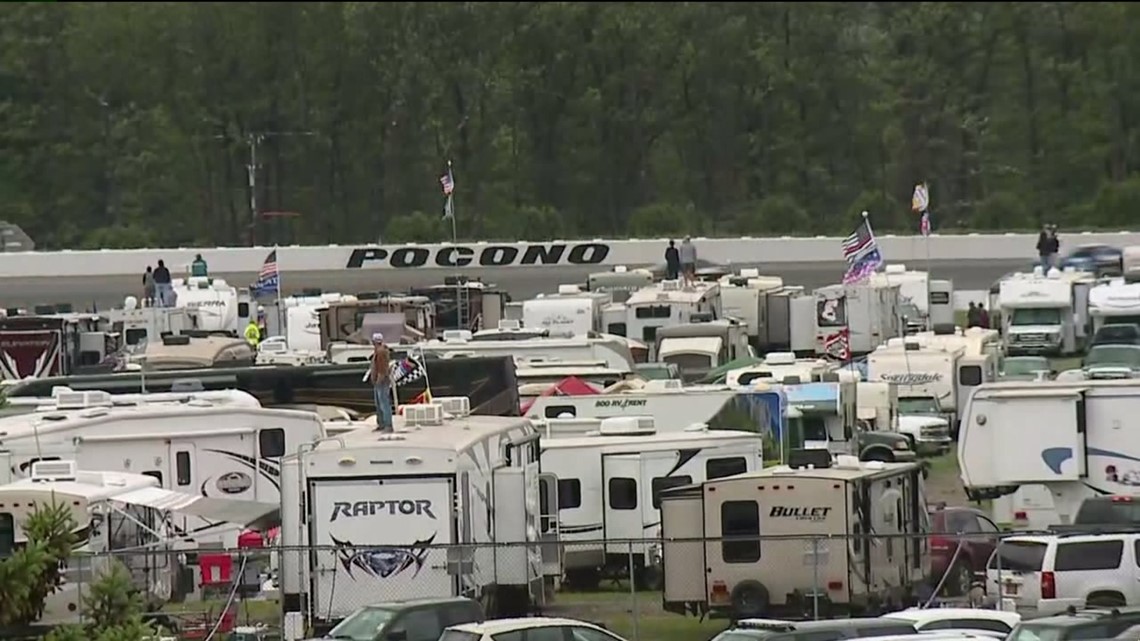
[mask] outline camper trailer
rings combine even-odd
[[[503,327],[492,335],[484,334],[478,337],[464,330],[445,330],[441,340],[427,341],[418,345],[428,357],[453,358],[476,356],[511,356],[524,361],[542,360],[587,361],[604,361],[610,368],[631,370],[636,362],[629,345],[623,338],[592,334],[559,338],[543,336],[536,337],[524,328],[509,325],[512,321],[503,321]],[[504,337],[503,333],[512,330],[520,332],[517,336]]]
[[[437,313],[434,304],[425,296],[370,295],[362,294],[356,297],[345,297],[341,300],[326,303],[324,307],[316,310],[318,316],[321,351],[328,350],[331,345],[342,343],[369,344],[372,330],[368,325],[370,320],[382,324],[387,331],[386,336],[401,337],[414,341],[437,336]]]
[[[194,329],[212,332],[222,332],[235,336],[240,336],[242,330],[255,313],[248,290],[236,288],[221,279],[206,277],[190,277],[183,279],[175,279],[170,285],[175,293],[175,307],[185,309],[190,317]]]
[[[1053,381],[1029,381],[987,384],[975,391],[967,404],[957,450],[962,483],[970,497],[979,500],[1015,495],[1011,511],[1024,513],[1029,526],[1040,529],[1056,523],[1069,524],[1083,498],[1095,495],[1134,495],[1140,480],[1136,461],[1140,459],[1140,450],[1134,449],[1136,440],[1130,429],[1136,404],[1140,399],[1140,386],[1135,379],[1116,380],[1091,380],[1072,383]]]
[[[210,368],[252,366],[256,358],[256,349],[242,338],[223,336],[192,337],[188,335],[169,335],[163,336],[159,342],[149,342],[141,349],[131,354],[128,361],[127,369],[144,368],[148,371],[169,370],[184,370]]]
[[[755,349],[767,351],[771,346],[768,315],[769,311],[769,294],[784,290],[784,282],[780,277],[761,276],[757,269],[742,269],[739,274],[728,274],[719,279],[723,307],[725,315],[739,320],[745,325],[749,340]]]
[[[927,539],[918,535],[926,530],[926,506],[921,465],[910,463],[860,462],[853,457],[841,456],[834,461],[828,456],[795,452],[788,466],[780,466],[673,489],[661,494],[665,609],[682,614],[724,613],[733,618],[810,615],[818,598],[818,612],[878,613],[887,608],[900,609],[924,579],[930,563]]]
[[[787,286],[780,289],[767,291],[766,335],[760,336],[757,348],[761,353],[779,351],[792,352],[801,357],[814,357],[816,352],[816,319],[817,313],[815,296],[798,286]]]
[[[959,362],[965,351],[964,347],[923,346],[921,342],[908,339],[902,345],[890,344],[879,347],[867,357],[868,380],[892,383],[898,386],[899,414],[938,415],[945,417],[950,424],[957,424],[957,383],[959,371]]]
[[[1140,324],[1140,282],[1130,282],[1121,277],[1095,286],[1089,291],[1089,312],[1091,317],[1093,334],[1105,324],[1116,323],[1125,323]]]
[[[857,420],[856,382],[850,380],[839,382],[833,373],[828,381],[801,383],[790,377],[786,378],[782,387],[786,395],[788,406],[797,410],[802,418],[795,421],[789,419],[787,449],[821,449],[836,454],[850,454],[858,456],[861,460],[902,461],[914,460],[916,455],[907,438],[895,431],[867,431],[862,429]]]
[[[277,301],[276,312],[267,314],[266,324],[268,335],[283,338],[290,350],[314,353],[322,351],[321,312],[332,305],[357,302],[357,296],[334,293],[322,293],[317,290],[311,290],[297,296],[290,296]]]
[[[687,285],[677,280],[665,280],[639,290],[631,295],[625,304],[627,309],[627,336],[644,342],[650,346],[652,359],[656,361],[656,333],[660,328],[706,320],[716,320],[723,317],[719,286],[715,283],[697,282]]]
[[[657,361],[676,364],[684,381],[689,382],[698,381],[715,368],[743,358],[752,357],[754,353],[748,339],[747,327],[735,318],[726,318],[719,320],[690,323],[662,327],[656,331],[657,347]]]
[[[72,460],[84,468],[136,473],[155,477],[163,488],[217,498],[252,500],[275,503],[279,500],[279,460],[283,455],[324,436],[322,424],[316,415],[309,412],[263,409],[211,402],[199,397],[185,402],[163,402],[109,407],[97,395],[80,394],[83,398],[59,398],[69,408],[0,418],[0,469],[10,470],[17,478],[26,476],[34,462],[44,460]],[[196,532],[196,536],[235,546],[238,533],[231,524],[190,522],[181,524],[185,532]]]
[[[931,309],[930,300],[930,280],[927,272],[908,270],[904,264],[886,264],[881,272],[873,273],[866,282],[872,286],[899,286],[899,313],[905,320],[907,333],[928,329]]]
[[[560,285],[556,294],[542,295],[521,303],[521,321],[523,326],[529,329],[547,329],[550,336],[572,336],[607,331],[602,317],[604,307],[613,301],[608,293],[583,291],[576,285]]]
[[[538,434],[528,418],[470,416],[468,399],[457,397],[405,408],[393,434],[379,434],[367,428],[329,439],[287,458],[282,468],[282,544],[287,547],[313,546],[311,553],[283,555],[281,577],[287,622],[307,616],[320,630],[362,606],[383,601],[456,596],[480,599],[491,616],[521,615],[543,598],[543,565],[539,536],[540,486]]]
[[[625,303],[632,294],[641,289],[652,286],[654,280],[652,272],[646,269],[629,269],[625,266],[619,265],[608,272],[599,272],[587,275],[586,290],[592,292],[602,292],[610,294],[614,303],[620,304]]]
[[[1089,293],[1095,281],[1093,275],[1082,272],[1051,270],[1046,274],[1037,266],[1032,274],[1017,274],[1001,281],[999,287],[999,300],[1006,353],[1012,355],[1024,354],[1065,355],[1080,352],[1091,335],[1089,331]]]
[[[161,342],[162,337],[168,335],[179,335],[193,328],[192,319],[185,309],[179,308],[149,307],[139,307],[137,299],[133,297],[127,297],[122,308],[104,311],[99,314],[109,323],[111,332],[118,335],[122,346],[133,348],[144,343],[154,343]]]
[[[97,365],[110,353],[119,347],[115,338],[100,329],[101,319],[95,315],[73,314],[38,316],[8,316],[0,319],[0,380],[16,381],[28,378],[40,378],[69,375]]]
[[[628,572],[632,563],[634,583],[646,589],[658,586],[659,574],[655,556],[660,516],[658,509],[660,493],[665,489],[718,477],[755,471],[762,467],[762,437],[755,432],[709,430],[702,426],[659,434],[651,417],[628,416],[619,418],[593,419],[591,431],[575,436],[562,436],[562,420],[551,419],[538,426],[543,431],[542,452],[543,471],[557,478],[557,506],[552,506],[565,552],[563,561],[568,585],[583,589],[595,589],[603,572]],[[586,421],[571,418],[567,431],[577,433]]]
[[[884,381],[856,381],[856,393],[857,419],[866,425],[867,429],[894,430],[898,428],[898,413],[899,401],[898,386]]]
[[[102,391],[77,391],[62,386],[52,389],[51,397],[19,396],[5,399],[5,403],[0,410],[0,416],[10,416],[40,412],[55,412],[61,410],[75,410],[99,407],[131,406],[148,403],[164,402],[169,403],[186,403],[193,400],[202,400],[212,404],[252,408],[260,408],[261,404],[253,395],[234,389],[208,391],[168,392],[144,394],[131,393],[112,395]]]
[[[816,353],[821,356],[835,355],[829,348],[836,333],[846,332],[849,355],[860,355],[868,353],[891,338],[901,336],[898,286],[893,284],[874,285],[832,285],[815,290],[816,310]]]
[[[851,370],[844,370],[839,363],[823,359],[813,358],[797,359],[795,354],[790,352],[771,352],[764,358],[763,362],[730,371],[726,374],[725,383],[730,386],[749,386],[759,382],[779,383],[788,377],[795,377],[802,382],[820,382],[826,374],[835,373],[851,372]]]

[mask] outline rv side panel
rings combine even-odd
[[[668,603],[699,603],[705,600],[707,592],[705,581],[705,546],[701,540],[704,536],[704,522],[702,492],[700,485],[690,489],[673,491],[663,496],[661,502],[661,511],[663,574],[663,602]]]

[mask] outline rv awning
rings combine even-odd
[[[113,501],[200,517],[212,521],[231,523],[264,531],[280,524],[280,506],[252,501],[210,498],[151,487],[137,489],[114,496]]]

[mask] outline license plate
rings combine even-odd
[[[1004,586],[1003,594],[1007,596],[1017,596],[1019,593],[1020,585],[1013,583],[1005,583]]]

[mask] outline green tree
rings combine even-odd
[[[129,572],[116,560],[112,559],[108,566],[90,586],[84,597],[83,608],[84,623],[80,625],[61,626],[45,637],[45,641],[140,641],[155,637],[156,631],[142,620],[143,607],[141,598],[133,587]]]
[[[34,622],[42,615],[45,599],[58,588],[61,582],[60,569],[72,551],[74,523],[67,504],[53,503],[39,508],[21,525],[27,539],[26,543],[0,562],[0,626],[21,626]]]

